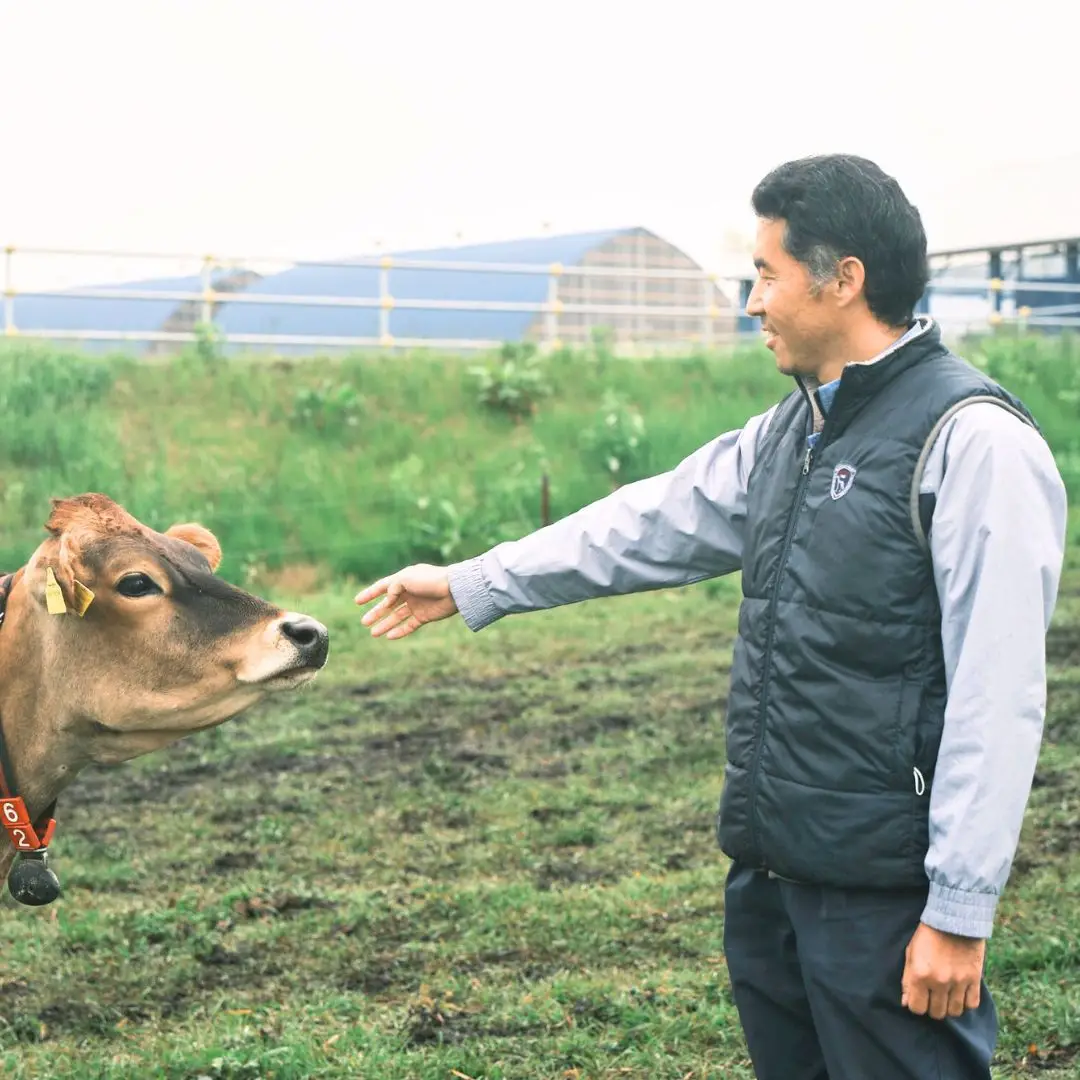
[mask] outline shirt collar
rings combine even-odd
[[[879,353],[867,360],[848,363],[845,367],[855,366],[855,364],[868,365],[879,362],[892,354],[928,330],[932,325],[932,319],[928,316],[919,316],[905,334]],[[813,390],[822,413],[827,413],[831,407],[841,379],[837,378],[827,383],[819,385]]]

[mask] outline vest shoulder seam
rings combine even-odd
[[[919,503],[921,483],[927,462],[938,437],[946,425],[964,408],[971,405],[986,403],[996,405],[1011,413],[1027,425],[1033,426],[1027,416],[1013,405],[998,396],[990,394],[977,394],[965,398],[955,403],[942,414],[934,425],[924,442],[916,463],[909,494],[909,515],[918,545],[925,554],[930,554],[930,547],[927,534],[922,525]]]

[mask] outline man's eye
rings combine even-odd
[[[116,589],[121,595],[131,598],[136,598],[150,595],[161,594],[162,590],[157,585],[147,574],[135,573],[126,576],[117,583]]]

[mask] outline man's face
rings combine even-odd
[[[791,256],[782,246],[786,223],[782,220],[759,219],[753,260],[760,274],[747,301],[746,314],[761,319],[766,345],[775,354],[778,371],[788,375],[815,375],[828,356],[830,343],[838,337],[840,315],[828,290],[816,290],[807,268]]]

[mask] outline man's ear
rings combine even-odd
[[[211,570],[216,570],[220,563],[222,555],[221,547],[215,536],[204,527],[196,523],[173,524],[164,535],[190,544],[202,553],[210,564]]]
[[[836,279],[837,301],[842,306],[849,304],[864,293],[865,279],[865,268],[861,260],[853,256],[843,257],[837,264],[836,271]]]

